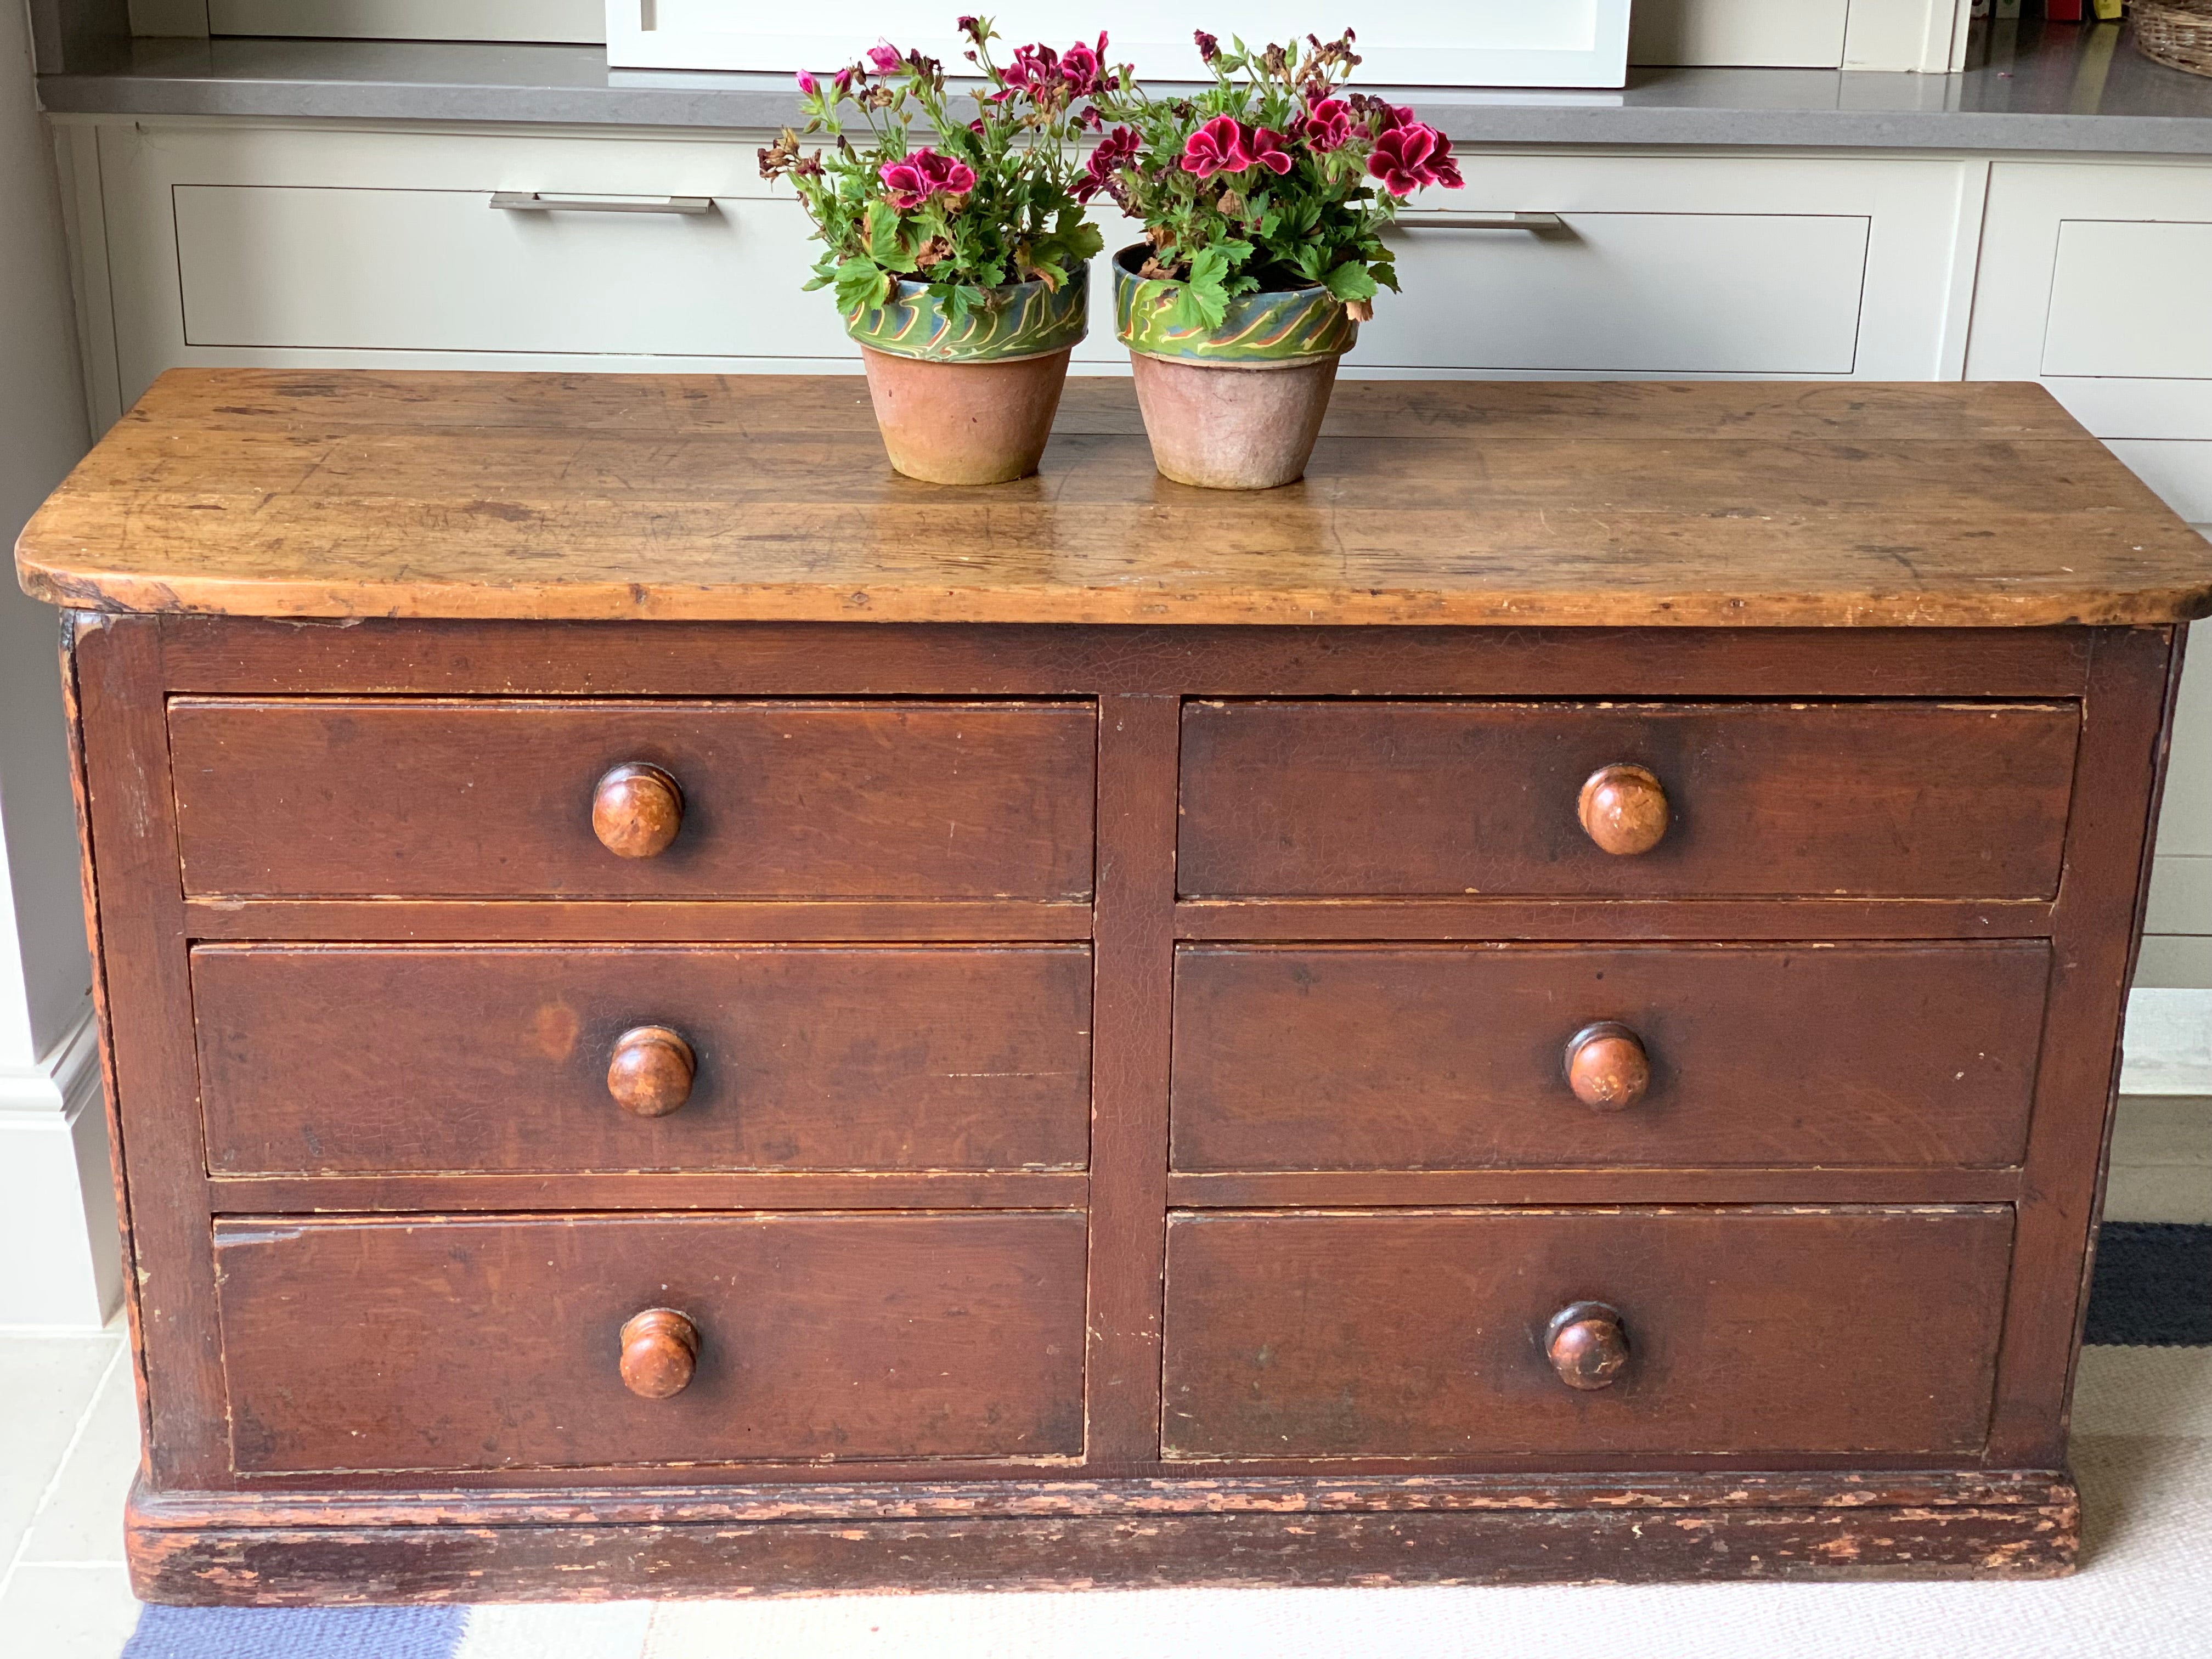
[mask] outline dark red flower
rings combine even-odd
[[[1194,34],[1194,44],[1203,62],[1210,64],[1219,55],[1219,44],[1217,37],[1202,30],[1196,30]]]
[[[1245,131],[1233,117],[1224,115],[1213,118],[1189,136],[1179,163],[1181,167],[1202,180],[1219,172],[1240,172],[1252,164]]]
[[[1341,147],[1351,137],[1352,111],[1344,100],[1334,98],[1323,98],[1315,101],[1293,124],[1292,136],[1302,138],[1316,152],[1329,153]]]
[[[1133,160],[1140,147],[1140,138],[1133,129],[1118,125],[1103,139],[1092,152],[1085,173],[1074,183],[1073,192],[1079,201],[1088,202],[1106,187],[1114,175],[1127,162]]]
[[[1403,197],[1423,185],[1439,185],[1456,189],[1462,183],[1447,138],[1434,129],[1415,120],[1380,133],[1369,159],[1368,172],[1392,195]]]
[[[882,164],[879,173],[889,204],[902,212],[915,210],[935,196],[963,197],[975,187],[975,175],[968,164],[924,148],[898,161]]]
[[[1265,167],[1279,175],[1287,174],[1293,163],[1285,147],[1286,142],[1282,135],[1263,126],[1253,131],[1248,140],[1249,160],[1248,165]]]
[[[1060,58],[1060,74],[1068,87],[1071,98],[1085,98],[1096,95],[1104,88],[1103,72],[1109,35],[1102,31],[1094,46],[1077,41]]]

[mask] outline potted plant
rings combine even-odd
[[[807,134],[831,141],[811,146],[788,127],[759,156],[763,178],[789,177],[825,248],[808,288],[831,288],[851,337],[860,345],[874,408],[892,465],[901,473],[937,483],[1000,483],[1036,471],[1061,392],[1071,349],[1087,332],[1088,261],[1103,244],[1073,191],[1081,174],[1080,139],[1096,118],[1086,100],[1101,88],[1104,38],[1061,52],[1024,45],[1002,69],[989,52],[995,35],[988,20],[963,16],[958,22],[984,86],[955,110],[939,62],[884,43],[826,79],[799,76]],[[848,106],[868,136],[859,146],[848,131]]]
[[[1308,463],[1343,353],[1352,346],[1380,288],[1397,289],[1391,252],[1381,237],[1401,199],[1422,185],[1462,186],[1448,138],[1402,107],[1342,89],[1358,61],[1349,28],[1336,40],[1249,49],[1199,31],[1194,38],[1214,84],[1196,95],[1149,96],[1124,68],[1095,101],[1103,118],[1118,123],[1100,141],[1075,191],[1085,202],[1103,192],[1145,227],[1146,240],[1115,256],[1116,333],[1130,350],[1142,412],[1159,471],[1178,482],[1215,488],[1264,489],[1295,481]]]

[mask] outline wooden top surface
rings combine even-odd
[[[111,432],[27,526],[16,548],[22,585],[34,596],[76,608],[275,617],[1083,623],[1860,626],[2171,623],[2212,612],[2212,550],[2036,386],[2008,384],[1343,381],[1306,480],[1257,495],[1175,485],[1154,472],[1127,380],[1072,380],[1041,477],[994,488],[932,487],[890,472],[859,377],[642,376],[229,369],[171,371]]]

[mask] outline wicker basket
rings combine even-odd
[[[2136,43],[2142,52],[2154,61],[2196,75],[2212,76],[2212,0],[2133,0],[2129,9],[2134,21]]]

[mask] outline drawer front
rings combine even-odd
[[[1192,1171],[1594,1167],[2008,1165],[2024,1152],[2050,963],[2045,944],[1593,948],[1579,946],[1184,948],[1176,972],[1172,1128],[1174,1167]],[[1624,1109],[1598,1109],[1576,1097],[1565,1069],[1570,1039],[1600,1021],[1625,1024],[1644,1054],[1650,1079],[1643,1097]]]
[[[801,292],[819,250],[795,199],[717,199],[705,214],[505,210],[492,206],[493,190],[181,185],[173,190],[185,344],[195,348],[653,356],[843,357],[852,352],[835,307],[823,294]]]
[[[1559,228],[1535,232],[1451,227],[1447,213],[1474,222],[1483,215],[1429,208],[1430,222],[1391,233],[1402,295],[1382,295],[1350,362],[1358,368],[1401,367],[1656,374],[1850,375],[1855,365],[1871,219],[1856,216],[1606,211],[1563,213]]]
[[[1173,1216],[1170,1226],[1165,1324],[1164,1443],[1169,1457],[1215,1459],[1603,1455],[1674,1459],[1731,1454],[1972,1455],[1985,1438],[2013,1226],[2007,1207],[1933,1210],[1560,1211]],[[1547,1328],[1558,1313],[1588,1299],[1619,1311],[1629,1359],[1609,1387],[1567,1387],[1545,1353]]]
[[[1070,1458],[1081,1455],[1085,1229],[1079,1212],[970,1215],[775,1216],[216,1224],[216,1261],[234,1467],[243,1473],[438,1470],[758,1462]],[[678,1310],[698,1331],[696,1373],[686,1389],[669,1398],[640,1398],[621,1380],[619,1332],[635,1314],[657,1307]]]
[[[1081,1168],[1088,1144],[1090,952],[1081,946],[635,949],[204,946],[192,953],[192,981],[210,1169],[221,1175],[469,1171],[540,1172],[679,1170],[968,1170]],[[691,1059],[672,1109],[666,1094],[618,1103],[609,1075],[626,1036],[650,1026],[674,1031]]]
[[[1095,716],[1088,704],[407,702],[393,700],[180,700],[171,704],[171,732],[185,884],[188,893],[276,896],[1080,899],[1091,890]],[[595,838],[592,805],[601,778],[625,763],[658,767],[683,794],[681,829],[658,856],[617,857]]]
[[[2212,258],[2212,222],[2149,222],[2086,218],[2066,218],[2057,225],[2048,319],[2039,368],[2042,375],[2185,380],[2212,379],[2212,322],[2200,308],[2113,305],[2112,296],[2128,291],[2185,291],[2201,283]]]
[[[1882,703],[1712,705],[1212,702],[1188,705],[1183,726],[1179,887],[1188,896],[1747,896],[2048,897],[2056,893],[2079,722],[2072,706]],[[1663,787],[1670,817],[1663,840],[1632,856],[1601,851],[1577,819],[1584,781],[1616,762],[1647,768]]]

